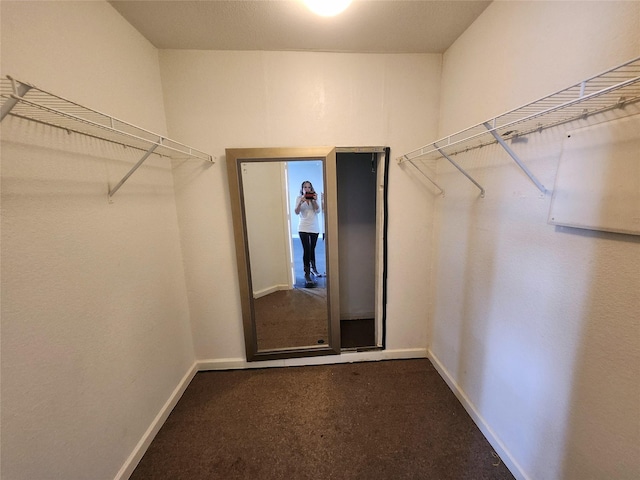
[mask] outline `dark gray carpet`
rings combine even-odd
[[[154,479],[190,480],[207,479],[360,479],[365,480],[410,479],[455,480],[514,479],[459,402],[427,359],[417,359],[314,366],[208,372],[198,372],[132,475],[131,480]]]
[[[375,319],[356,319],[354,320],[343,320],[340,322],[341,346],[344,349],[362,347],[372,347],[376,345],[375,338]]]

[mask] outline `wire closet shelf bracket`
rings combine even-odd
[[[499,143],[543,194],[547,194],[547,189],[532,173],[505,141],[605,111],[623,106],[640,100],[640,56],[632,60],[557,92],[426,145],[403,155],[397,159],[399,164],[407,162],[415,168],[444,194],[444,190],[415,163],[416,159],[429,160],[446,159],[479,189],[481,198],[485,195],[485,189],[465,171],[452,157],[490,144]]]
[[[8,115],[63,129],[70,133],[73,132],[143,151],[143,156],[115,186],[109,189],[109,199],[113,196],[127,180],[144,162],[151,154],[156,154],[174,159],[198,159],[214,163],[213,156],[188,146],[74,102],[41,89],[31,84],[8,77],[0,79],[0,95],[3,99],[0,116],[0,122]]]

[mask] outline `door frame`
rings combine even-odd
[[[376,277],[375,284],[375,345],[363,347],[346,348],[342,351],[357,351],[380,350],[386,349],[387,274],[388,270],[387,266],[388,248],[387,240],[388,220],[388,184],[390,153],[390,148],[383,146],[364,146],[360,147],[335,147],[337,164],[340,153],[368,153],[375,154],[377,171],[376,182],[376,242],[375,273]]]

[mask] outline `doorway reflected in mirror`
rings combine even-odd
[[[327,286],[322,279],[326,277],[325,246],[325,229],[324,218],[326,207],[324,200],[324,189],[323,166],[322,161],[292,161],[286,163],[288,194],[291,207],[291,217],[290,228],[292,236],[293,253],[294,283],[294,288],[322,288]],[[304,248],[305,241],[307,248],[312,251],[305,254],[313,256],[306,261],[311,264],[305,265],[304,259],[305,255]],[[310,201],[303,198],[307,193],[312,194]],[[317,207],[315,212],[313,206]]]

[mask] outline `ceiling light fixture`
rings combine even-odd
[[[334,16],[342,12],[350,5],[352,0],[304,0],[305,5],[314,13],[321,16]]]

